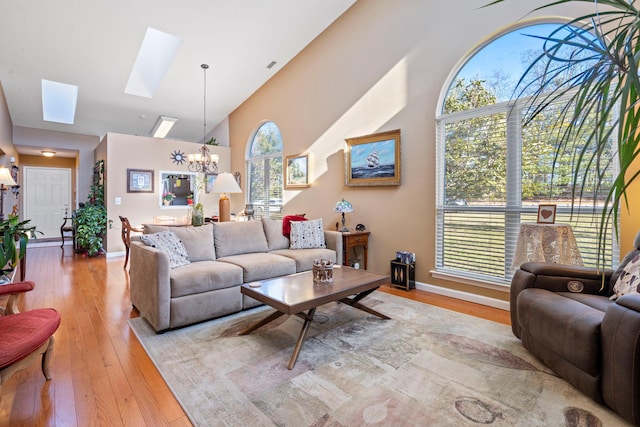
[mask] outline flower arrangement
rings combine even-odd
[[[166,192],[162,194],[162,199],[168,202],[172,202],[176,197],[174,193],[170,192]]]

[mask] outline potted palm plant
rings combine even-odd
[[[525,124],[562,101],[564,106],[556,117],[554,126],[558,142],[556,160],[562,157],[561,153],[572,152],[575,158],[571,195],[573,205],[602,191],[604,202],[597,210],[598,224],[598,255],[601,262],[605,249],[604,245],[611,225],[618,233],[618,214],[621,207],[628,207],[628,189],[631,183],[637,181],[640,171],[632,165],[640,153],[640,112],[638,108],[640,89],[640,11],[635,6],[635,1],[607,0],[558,0],[534,9],[536,11],[567,3],[593,3],[593,12],[577,17],[543,39],[545,46],[543,53],[535,58],[520,80],[520,95],[530,95],[529,111]],[[505,0],[497,0],[486,6],[494,5]],[[580,145],[574,143],[578,140],[582,141]]]

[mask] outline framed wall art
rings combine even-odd
[[[309,187],[309,160],[307,154],[302,154],[298,155],[286,156],[285,181],[284,189],[292,189]]]
[[[387,186],[400,185],[401,181],[400,146],[400,129],[346,139],[346,144],[344,152],[345,180],[345,186]]]
[[[216,178],[217,178],[217,174],[205,174],[205,193],[210,193]]]
[[[556,215],[556,204],[546,204],[544,205],[539,205],[537,219],[537,223],[546,224],[554,224]]]
[[[127,193],[154,193],[154,170],[127,169]]]

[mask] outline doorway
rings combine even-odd
[[[23,182],[24,186],[23,199],[24,219],[31,219],[30,225],[36,226],[37,230],[44,234],[38,234],[38,238],[60,238],[60,228],[67,209],[70,215],[73,209],[72,202],[71,179],[71,169],[65,168],[56,168],[25,166],[23,170],[24,177]]]

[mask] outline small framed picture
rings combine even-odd
[[[537,223],[546,224],[554,224],[556,215],[556,204],[547,204],[545,205],[539,205],[537,219]]]
[[[309,186],[309,169],[308,154],[302,154],[300,155],[286,156],[285,185],[285,189],[305,188]]]
[[[205,174],[205,191],[207,194],[210,193],[216,178],[217,178],[217,174]]]
[[[127,193],[154,193],[154,170],[127,169]]]

